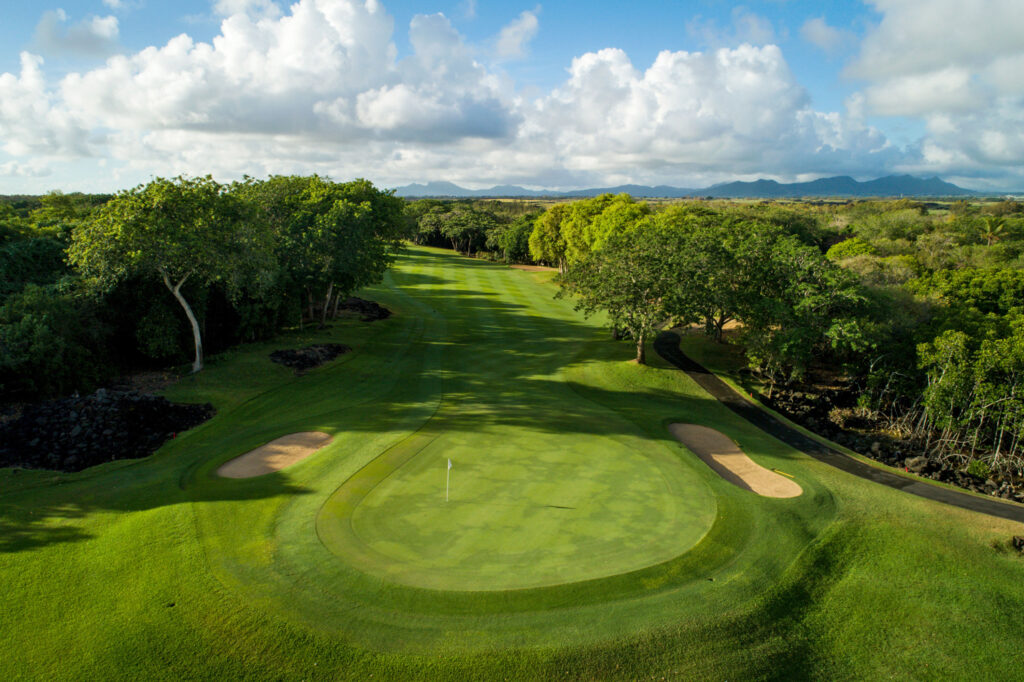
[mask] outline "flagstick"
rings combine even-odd
[[[449,458],[446,474],[446,502],[450,501],[449,500],[449,491],[450,475],[450,471],[452,467],[450,458]]]

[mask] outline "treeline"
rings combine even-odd
[[[1020,476],[1024,465],[1024,311],[1024,206],[1010,200],[981,205],[959,201],[940,211],[928,210],[924,204],[901,201],[859,204],[832,217],[843,240],[830,247],[826,257],[859,277],[871,305],[862,322],[869,343],[863,352],[847,360],[847,368],[862,390],[860,404],[867,415],[882,418],[894,433],[921,443],[929,452],[970,466],[982,478],[992,471]]]
[[[842,374],[857,396],[858,411],[900,438],[910,439],[934,457],[972,466],[972,472],[1022,475],[1024,455],[1024,207],[1015,202],[928,204],[911,201],[855,201],[842,204],[687,202],[656,206],[623,195],[553,204],[538,214],[535,205],[521,204],[518,216],[481,202],[413,202],[408,209],[421,241],[513,262],[535,262],[559,268],[561,289],[587,312],[605,311],[617,336],[629,336],[636,344],[638,362],[645,360],[645,343],[663,323],[698,324],[712,337],[721,341],[725,327],[737,325],[732,339],[743,347],[750,369],[766,383],[769,396],[775,386],[795,384],[815,367]]]
[[[470,200],[451,201],[430,199],[421,199],[407,203],[406,214],[412,240],[418,244],[449,248],[479,257],[510,263],[533,263],[528,242],[536,220],[545,211],[538,203],[518,201]]]
[[[52,193],[41,198],[17,198],[0,204],[0,399],[27,400],[87,390],[123,371],[183,361],[191,355],[194,371],[203,366],[203,352],[271,336],[285,327],[324,323],[354,289],[379,281],[409,229],[403,201],[363,180],[341,183],[318,177],[278,176],[223,185],[208,178],[158,179],[114,196]]]

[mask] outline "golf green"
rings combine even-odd
[[[344,484],[324,506],[317,523],[321,538],[338,556],[365,571],[411,586],[450,590],[495,590],[551,585],[619,574],[671,559],[695,545],[714,522],[716,504],[709,488],[681,467],[676,457],[662,445],[634,437],[545,436],[501,428],[467,437],[420,433],[390,450]]]

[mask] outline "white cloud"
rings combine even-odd
[[[882,15],[881,21],[866,35],[857,58],[847,69],[847,74],[864,82],[865,102],[870,113],[923,119],[928,133],[918,144],[911,168],[922,172],[959,173],[964,176],[998,173],[1016,177],[1015,182],[1024,183],[1024,145],[1021,132],[1024,114],[1024,15],[1019,0],[978,0],[966,3],[949,0],[873,0],[872,4]]]
[[[60,105],[46,87],[41,67],[44,59],[22,51],[21,56],[21,70],[18,76],[8,73],[0,74],[0,149],[13,156],[36,156],[49,157],[86,156],[90,154],[88,143],[88,133],[78,125],[66,108]]]
[[[866,88],[867,104],[876,114],[899,116],[915,116],[925,113],[932,117],[941,113],[971,111],[984,94],[973,80],[972,75],[966,68],[952,66],[928,73],[893,77]]]
[[[103,4],[108,7],[112,9],[121,9],[125,7],[126,3],[122,0],[103,0]]]
[[[895,170],[967,176],[999,172],[1017,178],[1024,153],[1024,107],[1018,101],[1024,61],[1008,50],[973,67],[956,63],[891,73],[866,82],[840,112],[815,111],[777,45],[747,43],[698,52],[661,52],[651,64],[636,65],[623,50],[608,49],[576,56],[564,82],[549,92],[527,98],[506,76],[476,61],[482,46],[469,45],[443,14],[415,16],[408,27],[409,55],[398,59],[392,19],[376,0],[299,0],[275,16],[267,2],[233,4],[212,41],[200,42],[185,34],[133,54],[113,56],[101,66],[46,84],[39,57],[23,54],[20,74],[0,74],[0,148],[13,158],[0,160],[7,175],[50,167],[62,174],[61,158],[99,156],[110,162],[106,169],[89,162],[111,182],[180,173],[212,174],[225,179],[251,174],[318,172],[342,178],[362,175],[388,185],[442,178],[476,187],[501,182],[558,187],[634,182],[693,186],[740,177],[770,176],[785,180],[823,174],[879,175]],[[917,116],[926,107],[927,138],[907,152],[895,149],[866,119],[873,114]],[[768,33],[753,14],[736,13],[730,35]],[[505,55],[524,49],[532,30],[526,12],[509,26],[520,26]]]
[[[539,8],[532,11],[524,11],[514,20],[502,28],[496,41],[495,54],[500,59],[516,59],[524,57],[527,51],[527,46],[536,34],[539,27],[538,14]]]
[[[535,125],[543,145],[559,151],[559,163],[576,170],[603,173],[627,170],[647,178],[746,173],[786,175],[802,172],[829,172],[845,168],[871,168],[891,153],[880,134],[838,114],[823,114],[810,110],[808,94],[795,81],[778,47],[743,46],[703,53],[661,52],[649,69],[640,73],[622,50],[608,49],[575,58],[568,82],[539,103]]]
[[[51,11],[44,12],[35,30],[35,42],[41,51],[50,54],[68,54],[92,57],[104,57],[114,53],[118,50],[119,27],[117,18],[113,16],[93,17],[68,25],[69,16],[61,9]]]
[[[14,161],[8,161],[10,162],[0,163],[0,177],[19,178],[40,178],[52,175],[52,169],[37,161],[25,164]]]
[[[815,17],[807,20],[801,27],[800,32],[802,38],[828,54],[833,55],[844,51],[852,45],[855,40],[855,36],[851,31],[838,29],[827,24],[823,17]]]

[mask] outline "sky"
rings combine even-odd
[[[364,176],[383,188],[443,179],[474,189],[503,183],[560,190],[631,183],[699,188],[718,182],[769,178],[785,183],[843,174],[863,180],[890,174],[934,175],[969,188],[995,192],[1024,190],[1024,11],[1019,0],[880,0],[840,2],[773,0],[734,5],[706,0],[668,2],[593,0],[514,4],[472,0],[296,0],[61,0],[30,3],[5,0],[0,27],[0,194],[121,190],[158,177],[209,174],[224,182],[255,175],[317,173],[342,181]]]

